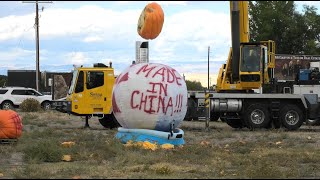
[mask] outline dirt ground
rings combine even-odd
[[[205,127],[205,121],[183,121],[180,127],[184,132],[185,147],[191,146],[195,148],[204,144],[208,145],[215,150],[219,149],[225,149],[234,144],[247,146],[252,151],[258,149],[257,144],[262,143],[262,147],[269,147],[273,148],[282,145],[282,152],[286,148],[291,149],[297,147],[301,153],[305,153],[311,149],[317,152],[312,152],[316,158],[319,158],[320,150],[320,126],[309,126],[303,125],[299,130],[293,131],[287,131],[283,129],[259,130],[251,131],[248,129],[233,129],[226,124],[220,121],[209,123],[209,129]],[[102,126],[96,118],[89,119],[90,128],[84,129],[85,119],[70,115],[59,113],[54,111],[45,113],[29,113],[19,112],[23,119],[23,135],[14,145],[9,145],[5,143],[0,144],[0,179],[17,178],[31,178],[41,176],[34,176],[16,173],[15,169],[24,168],[29,166],[28,162],[24,159],[23,146],[32,143],[29,138],[24,138],[23,136],[29,136],[29,133],[51,129],[54,131],[59,131],[63,130],[69,133],[83,131],[105,137],[116,135],[117,129],[107,129]],[[307,162],[315,170],[309,170],[308,173],[292,174],[288,174],[287,177],[300,178],[320,178],[320,167],[319,162]],[[258,177],[249,173],[240,176],[222,176],[221,173],[217,175],[205,175],[201,176],[201,172],[194,171],[190,178],[253,178]],[[174,173],[164,177],[173,178],[187,178],[188,176],[181,175],[181,172],[176,175]],[[114,175],[115,178],[137,178],[134,174],[126,176]],[[272,176],[268,174],[261,178],[267,177],[280,178],[284,176]],[[229,149],[236,153],[244,153],[236,149]],[[163,178],[163,176],[148,176],[151,178]],[[41,178],[56,178],[60,176],[46,177]],[[86,178],[93,178],[89,176],[80,176]],[[250,151],[245,149],[242,146],[242,151]],[[200,162],[195,162],[193,167]],[[70,178],[67,174],[64,178]],[[239,158],[238,162],[244,161]],[[109,176],[99,178],[110,178]],[[108,140],[112,141],[112,137]],[[237,172],[241,170],[234,170]]]

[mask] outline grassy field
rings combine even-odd
[[[184,130],[186,145],[168,150],[160,148],[154,151],[135,147],[126,147],[114,138],[117,131],[103,128],[95,118],[89,119],[90,129],[83,129],[85,119],[52,111],[48,112],[29,113],[19,112],[23,119],[23,133],[16,143],[8,144],[0,144],[0,178],[22,178],[26,179],[33,178],[66,178],[70,179],[93,178],[103,179],[110,178],[143,178],[162,179],[166,178],[175,179],[185,178],[189,179],[200,178],[260,178],[320,178],[320,127],[309,127],[304,125],[297,131],[289,132],[282,129],[261,130],[251,131],[247,129],[233,129],[224,123],[220,122],[210,122],[210,130],[205,132],[205,122],[199,121],[184,121],[180,128]],[[72,141],[76,144],[68,148],[61,146],[61,142]],[[62,161],[62,155],[71,155],[71,161]]]

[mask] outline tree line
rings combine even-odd
[[[313,6],[303,5],[302,12],[297,11],[297,5],[292,1],[249,1],[249,19],[250,41],[274,40],[276,44],[276,54],[290,54],[313,55],[320,55],[320,17],[317,13],[317,8]]]

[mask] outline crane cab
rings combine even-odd
[[[240,47],[240,55],[241,53],[239,69],[240,81],[243,85],[244,87],[253,86],[259,87],[260,85],[264,83],[264,71],[267,66],[268,61],[268,57],[267,55],[268,51],[268,47],[258,44],[245,44]]]
[[[236,92],[240,92],[249,91],[253,89],[257,89],[261,88],[263,84],[269,84],[270,79],[274,77],[274,71],[273,73],[275,62],[275,45],[274,41],[268,40],[270,41],[263,41],[255,43],[240,43],[240,53],[238,70],[239,74],[239,78],[235,79],[232,75],[232,71],[231,64],[233,59],[232,56],[232,48],[230,51],[228,58],[227,63],[222,65],[220,69],[217,81],[217,92],[229,91]]]

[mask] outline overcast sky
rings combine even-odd
[[[119,74],[135,60],[135,41],[144,41],[137,33],[137,25],[140,14],[143,9],[150,1],[50,1],[53,3],[39,3],[39,8],[45,7],[39,11],[40,59],[40,70],[54,72],[71,72],[73,64],[78,65],[92,66],[93,63],[101,62],[107,64],[112,61],[115,73]],[[212,83],[216,83],[216,76],[222,64],[226,61],[231,43],[229,1],[155,1],[160,4],[164,12],[164,23],[162,31],[156,39],[149,41],[149,62],[166,64],[177,70],[180,74],[184,74],[187,79],[200,81],[203,85],[207,87],[208,53],[208,49],[210,45],[210,76]],[[34,1],[0,1],[0,75],[7,75],[7,70],[23,69],[28,70],[36,70],[36,65],[35,14],[35,5]],[[305,4],[320,7],[320,1],[297,1],[298,11]]]

